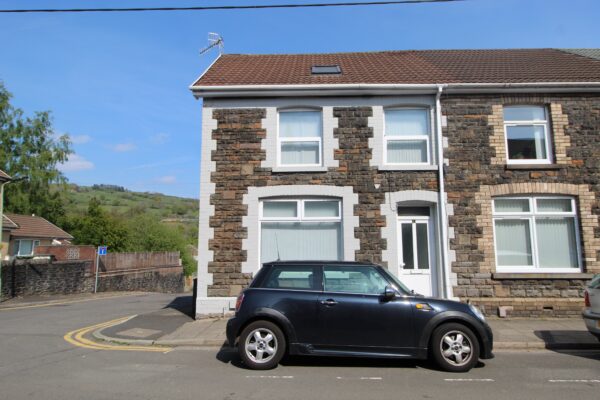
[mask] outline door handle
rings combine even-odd
[[[331,299],[327,299],[327,300],[320,301],[321,304],[327,306],[334,306],[338,304],[335,300]]]

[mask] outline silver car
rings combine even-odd
[[[596,274],[586,289],[585,294],[585,308],[583,312],[583,318],[589,331],[600,340],[600,274]]]

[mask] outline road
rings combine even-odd
[[[362,399],[545,399],[595,399],[600,391],[600,352],[559,353],[547,351],[539,352],[502,352],[467,374],[453,374],[437,371],[426,363],[325,358],[294,358],[274,370],[258,372],[241,368],[236,354],[228,350],[179,348],[167,353],[98,350],[75,347],[63,339],[65,332],[129,315],[148,312],[168,305],[175,296],[159,294],[146,294],[26,309],[0,310],[0,399],[94,400],[107,399],[303,399]]]

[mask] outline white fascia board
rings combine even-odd
[[[201,74],[198,78],[196,78],[192,84],[191,83],[189,87],[193,92],[194,84],[197,82],[210,70],[217,61],[221,58],[222,54],[220,53],[215,60],[213,60],[210,64]],[[194,96],[197,98],[200,96]]]
[[[286,96],[329,96],[352,95],[383,95],[406,94],[435,94],[441,84],[446,88],[446,93],[457,94],[462,94],[518,92],[522,93],[549,92],[600,92],[600,82],[534,82],[530,83],[471,83],[407,84],[345,84],[323,85],[318,84],[306,85],[242,85],[220,86],[189,86],[195,97],[263,97]]]

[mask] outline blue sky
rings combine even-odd
[[[0,14],[0,36],[3,40],[0,56],[0,79],[14,96],[13,104],[29,113],[36,110],[52,110],[56,132],[72,135],[75,152],[65,172],[71,182],[86,185],[97,183],[118,184],[137,191],[153,191],[188,197],[198,197],[201,120],[201,102],[194,99],[187,88],[216,56],[216,51],[200,57],[198,50],[205,46],[208,32],[218,32],[224,37],[226,53],[285,53],[464,48],[595,47],[600,47],[600,0],[470,0],[465,2],[345,8],[241,11],[167,12],[84,14]],[[0,8],[84,7],[298,3],[312,0],[114,0],[0,0]]]

